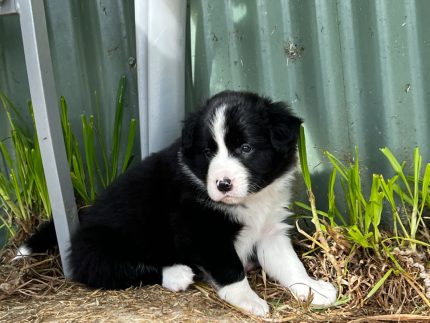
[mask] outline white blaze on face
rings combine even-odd
[[[222,106],[217,109],[214,115],[211,125],[211,131],[214,139],[217,145],[218,150],[209,165],[207,180],[207,187],[208,193],[211,199],[218,202],[222,202],[228,204],[233,204],[240,203],[243,198],[247,196],[248,188],[248,171],[239,160],[229,155],[225,142],[226,125],[225,124],[225,116],[226,106]],[[232,185],[231,190],[224,192],[220,191],[217,186],[218,182],[225,179],[229,179]]]

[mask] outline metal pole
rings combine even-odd
[[[141,144],[142,158],[165,147],[180,135],[181,123],[185,113],[185,42],[186,0],[151,0],[145,1],[135,0],[136,43],[137,53],[140,122],[141,130]]]
[[[137,72],[138,94],[139,117],[140,133],[141,157],[143,158],[149,155],[148,121],[148,42],[147,38],[148,20],[148,1],[135,0],[135,19],[136,41]]]
[[[70,269],[66,261],[70,243],[70,236],[76,229],[78,225],[77,211],[73,189],[70,176],[60,121],[59,109],[47,32],[44,4],[43,0],[16,0],[16,6],[20,19],[26,64],[37,132],[47,184],[62,263],[65,277],[69,278],[71,274]]]

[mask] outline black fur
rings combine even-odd
[[[74,280],[93,287],[115,289],[161,282],[163,267],[179,264],[189,265],[196,273],[202,269],[221,287],[243,279],[245,275],[244,268],[234,248],[234,240],[242,226],[225,212],[240,206],[218,205],[209,198],[203,187],[187,175],[178,161],[178,152],[182,153],[182,161],[204,185],[211,157],[218,148],[207,126],[215,110],[219,105],[227,105],[227,130],[225,141],[228,148],[250,171],[253,191],[261,189],[292,167],[296,160],[296,144],[301,120],[292,115],[284,103],[275,103],[251,93],[237,92],[222,92],[206,102],[202,108],[185,120],[182,137],[167,148],[145,159],[130,169],[97,198],[94,204],[87,209],[81,219],[80,227],[72,239],[69,260]],[[246,155],[240,154],[240,147],[245,142],[251,144],[254,150]],[[33,248],[32,242],[38,239],[33,238],[28,241],[29,248]]]
[[[30,247],[33,253],[43,253],[57,244],[57,239],[54,225],[53,221],[49,221],[41,224],[37,229],[34,234],[27,239],[26,245]]]

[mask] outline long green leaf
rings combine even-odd
[[[423,178],[421,193],[421,194],[422,203],[420,213],[422,213],[427,200],[429,200],[430,194],[429,195],[430,176],[430,164],[429,162],[426,166]]]
[[[68,120],[68,109],[66,101],[64,97],[60,97],[60,110],[61,122],[63,133],[66,151],[68,162],[69,168],[71,168],[71,163],[73,152],[73,143],[75,140],[71,127],[70,123]]]
[[[103,125],[100,121],[101,117],[99,100],[96,92],[95,91],[96,111],[96,116],[97,116],[95,129],[96,137],[98,142],[100,154],[101,154],[103,163],[103,167],[98,163],[96,163],[96,169],[102,188],[106,188],[111,181],[110,168],[108,154],[103,134],[104,134],[104,129]]]
[[[398,174],[404,183],[406,188],[407,188],[409,195],[412,199],[413,195],[413,194],[410,187],[405,175],[403,171],[403,168],[390,150],[386,147],[379,150],[386,156],[395,172]]]
[[[328,208],[328,212],[327,212],[330,222],[330,223],[333,227],[335,224],[335,217],[337,209],[336,210],[335,191],[334,193],[336,179],[336,175],[337,171],[334,167],[333,169],[330,176],[328,188],[328,204],[329,202]]]
[[[125,80],[125,76],[122,76],[119,83],[117,94],[117,100],[115,117],[114,126],[113,138],[112,139],[113,144],[111,164],[112,168],[111,175],[111,181],[116,177],[118,169],[119,153],[121,135],[121,131],[122,119],[124,107]]]
[[[125,171],[129,166],[131,162],[132,158],[133,149],[135,137],[136,130],[136,126],[137,124],[136,119],[132,119],[130,123],[129,129],[126,149],[123,161],[122,168],[121,172],[124,173]]]
[[[312,211],[312,208],[308,205],[302,202],[298,201],[297,200],[294,204],[308,211]],[[322,216],[327,217],[328,217],[328,214],[326,212],[318,210],[317,213]]]
[[[93,123],[93,116],[90,116],[90,120],[88,123],[86,117],[82,114],[81,119],[83,130],[83,137],[85,154],[89,185],[89,195],[91,200],[95,200],[95,174],[94,169],[95,159],[95,155]]]
[[[347,172],[348,170],[346,166],[332,154],[327,151],[325,151],[324,154],[328,158],[330,162],[337,170],[342,177],[346,180],[348,180]]]
[[[2,156],[5,160],[6,164],[6,166],[9,170],[13,168],[13,162],[9,152],[5,145],[1,140],[0,142],[0,152]]]
[[[300,135],[298,143],[299,157],[301,166],[302,174],[305,184],[308,190],[311,190],[312,188],[310,174],[308,166],[307,158],[306,145],[304,129],[303,125],[301,125],[300,128]]]
[[[375,285],[369,292],[365,298],[364,300],[366,301],[367,300],[373,296],[385,282],[390,276],[393,272],[393,270],[391,267],[384,275]]]

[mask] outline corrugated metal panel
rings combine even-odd
[[[204,1],[190,0],[190,27],[192,72],[190,76],[194,103],[198,104],[207,96],[224,89],[252,90],[282,100],[288,101],[296,112],[305,119],[308,143],[312,151],[310,160],[316,182],[326,182],[327,163],[321,163],[321,151],[327,149],[343,159],[351,158],[355,145],[359,145],[360,155],[366,176],[373,171],[388,171],[387,163],[378,148],[388,145],[400,159],[410,159],[415,145],[421,146],[425,161],[430,161],[430,147],[427,142],[430,137],[430,89],[427,85],[430,79],[430,41],[427,30],[430,11],[430,1],[374,0],[329,0],[250,1],[244,0]],[[326,194],[322,186],[319,192]]]
[[[106,130],[110,133],[113,125],[116,91],[121,74],[125,74],[127,78],[127,87],[125,99],[125,112],[124,121],[128,122],[131,116],[137,117],[137,93],[135,63],[135,46],[134,1],[118,1],[102,0],[98,1],[50,0],[45,0],[48,30],[58,95],[65,96],[69,105],[69,112],[74,126],[80,132],[80,120],[79,116],[83,113],[96,113],[95,106],[99,105],[103,112],[102,121]],[[1,16],[0,21],[0,90],[6,94],[18,107],[25,108],[26,102],[30,97],[18,16]],[[6,121],[2,111],[0,111],[0,134],[2,138],[7,134]]]
[[[224,89],[243,89],[255,91],[290,103],[295,111],[305,119],[309,145],[313,148],[310,160],[316,174],[325,174],[326,166],[319,164],[321,157],[320,150],[327,149],[341,157],[350,158],[354,145],[358,144],[364,164],[371,171],[384,169],[387,165],[378,148],[387,145],[402,159],[409,158],[413,147],[419,144],[426,160],[430,160],[430,146],[426,144],[430,134],[429,122],[430,76],[430,40],[427,34],[427,18],[430,13],[430,2],[425,0],[410,1],[406,0],[314,0],[265,1],[233,0],[216,1],[204,0],[189,0],[189,35],[187,95],[189,107],[197,105],[207,96]],[[99,106],[106,111],[103,120],[108,130],[112,124],[114,102],[117,82],[121,74],[126,74],[128,80],[126,121],[130,115],[137,116],[137,94],[135,69],[133,63],[135,52],[133,1],[101,1],[45,0],[58,94],[67,97],[75,126],[79,127],[79,114],[93,112],[97,101],[94,91],[98,93]],[[22,108],[29,96],[18,18],[13,16],[0,17],[0,89]],[[0,114],[0,136],[5,135],[4,118]]]

